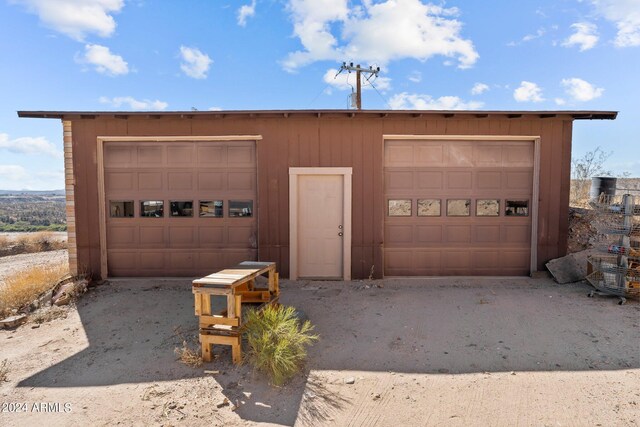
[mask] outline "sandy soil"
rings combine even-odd
[[[322,340],[311,349],[307,369],[284,388],[274,388],[247,367],[235,368],[230,363],[230,353],[224,345],[216,349],[217,359],[201,368],[188,368],[177,361],[173,351],[185,339],[195,345],[197,331],[189,280],[120,280],[90,290],[64,319],[58,319],[32,330],[32,323],[13,331],[0,331],[0,359],[10,360],[9,381],[0,385],[0,426],[32,425],[280,425],[397,426],[401,425],[584,426],[637,426],[640,422],[640,303],[632,301],[620,307],[613,298],[586,298],[589,287],[582,283],[560,286],[547,279],[425,279],[343,283],[283,281],[282,303],[297,306],[316,326]],[[50,403],[48,413],[34,411],[34,403]],[[221,371],[217,374],[205,374],[204,369]],[[355,379],[354,385],[344,383],[349,376]],[[216,407],[227,398],[231,405]]]
[[[59,250],[53,251],[25,254],[0,257],[0,286],[7,277],[18,271],[25,270],[38,265],[55,264],[68,261],[68,255],[67,250]]]

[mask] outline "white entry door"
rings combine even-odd
[[[350,184],[348,188],[349,194],[345,197],[346,187],[346,180],[350,181],[351,175],[339,173],[309,173],[293,175],[294,187],[291,202],[293,206],[292,213],[292,237],[295,241],[292,245],[292,251],[297,251],[292,258],[292,272],[297,278],[346,279],[350,276],[346,270],[350,269],[350,265],[345,268],[345,259],[351,259],[345,256],[345,252],[350,251]]]

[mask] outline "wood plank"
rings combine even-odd
[[[197,287],[193,287],[191,291],[195,294],[200,294],[213,295],[224,296],[229,294],[232,293],[232,290],[228,288],[215,288]]]
[[[206,333],[201,333],[200,338],[201,342],[205,342],[209,344],[233,345],[238,343],[239,337],[235,336],[218,335]],[[205,332],[207,331],[202,331]]]
[[[195,312],[196,316],[200,316],[202,313],[202,308],[201,295],[197,294],[195,294],[194,297],[194,304]]]
[[[227,295],[227,317],[230,318],[235,318],[237,317],[235,300],[235,296],[233,295]]]
[[[204,315],[211,315],[211,297],[208,295],[200,295],[201,299],[201,313]]]
[[[243,299],[241,295],[235,295],[234,298],[235,310],[236,314],[236,318],[240,325],[242,322],[242,307],[241,307]]]
[[[242,302],[255,302],[253,301],[249,301],[249,299],[254,300],[258,300],[259,302],[268,301],[270,298],[271,293],[267,290],[262,291],[244,291],[237,294],[242,297]]]
[[[233,326],[240,326],[239,318],[229,318],[221,316],[215,315],[201,315],[198,320],[202,323],[206,323],[212,325],[218,324],[222,325]]]

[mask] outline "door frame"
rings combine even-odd
[[[533,182],[531,208],[531,234],[530,257],[530,275],[537,271],[538,247],[538,227],[540,183],[541,139],[541,135],[489,135],[485,134],[479,135],[418,135],[384,134],[382,137],[383,141],[382,146],[382,179],[384,183],[385,160],[384,155],[385,146],[387,140],[432,140],[455,141],[524,141],[532,143],[534,151],[533,166]],[[383,261],[383,276],[384,274],[384,250],[382,251]],[[382,221],[382,234],[384,237],[384,221]],[[386,203],[383,203],[382,209],[386,209]]]
[[[133,143],[146,142],[199,142],[254,141],[256,145],[256,159],[255,163],[257,180],[258,151],[257,142],[263,139],[261,135],[227,135],[225,136],[97,136],[97,148],[96,157],[98,177],[99,234],[100,250],[100,276],[103,280],[108,278],[107,232],[106,231],[106,196],[104,162],[104,144],[110,142],[129,142]],[[254,211],[258,205],[259,196],[257,185],[256,190],[256,204]],[[259,221],[256,221],[257,232],[256,233],[256,238],[258,241],[259,225]]]
[[[291,280],[298,280],[298,177],[308,175],[339,175],[343,176],[343,257],[343,273],[342,280],[348,281],[351,280],[351,254],[352,226],[351,222],[352,218],[352,167],[289,167],[289,220],[290,242],[290,256],[289,275]]]

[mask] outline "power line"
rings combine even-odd
[[[352,70],[356,72],[356,107],[358,110],[362,109],[361,84],[361,73],[368,73],[369,77],[367,81],[373,76],[377,76],[380,71],[379,67],[375,68],[371,66],[368,68],[362,68],[359,64],[355,66],[352,62],[348,64],[344,61],[339,71],[336,75],[336,77],[343,71],[348,71],[350,74]]]
[[[381,98],[385,103],[390,110],[393,109],[388,102],[385,97],[381,94],[373,83],[374,82],[370,82],[370,84],[376,92]]]

